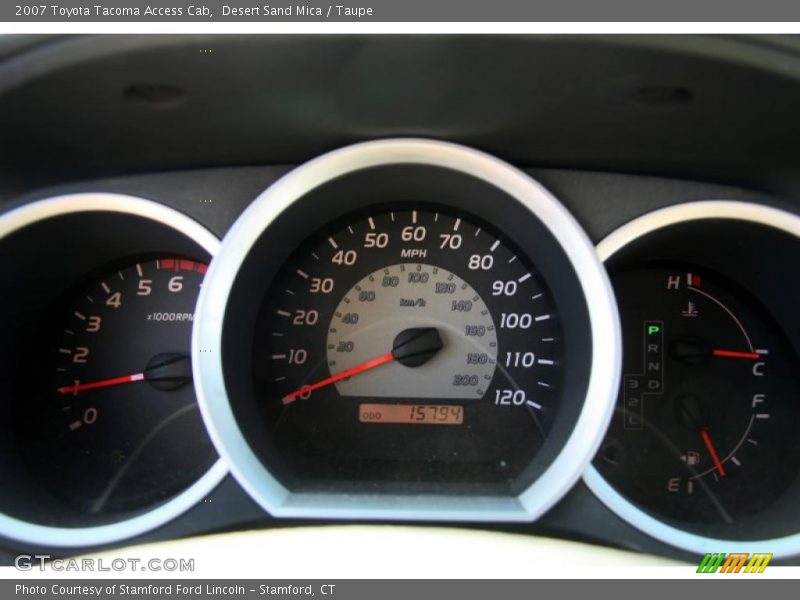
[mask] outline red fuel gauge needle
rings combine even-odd
[[[93,382],[57,388],[58,392],[65,395],[67,394],[76,393],[92,389],[102,388],[130,383],[140,381],[144,379],[144,373],[136,373],[138,374],[127,375],[119,377],[101,380]]]
[[[712,352],[713,355],[719,357],[737,358],[752,359],[759,359],[760,357],[759,353],[749,352],[733,351],[729,350],[719,349],[713,349]]]
[[[306,385],[282,398],[283,404],[289,404],[302,394],[311,392],[315,390],[346,378],[351,377],[389,362],[395,360],[395,356],[392,351],[383,355],[365,362],[352,368],[348,369],[330,377],[310,385]]]
[[[716,451],[708,433],[705,429],[701,431],[701,436],[712,459],[714,463],[716,469],[723,478],[726,475],[725,470]]]

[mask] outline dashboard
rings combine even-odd
[[[400,523],[566,540],[689,561],[713,551],[773,552],[777,562],[795,565],[800,554],[800,439],[793,428],[800,415],[798,368],[800,224],[796,105],[800,91],[800,42],[776,36],[122,36],[12,36],[0,41],[0,266],[4,339],[0,352],[0,564],[33,547],[60,556],[213,534],[341,523]]]

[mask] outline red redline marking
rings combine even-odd
[[[759,359],[761,356],[757,353],[734,351],[718,349],[714,349],[711,353],[715,356],[722,357],[734,358]]]
[[[125,384],[143,380],[145,375],[141,372],[136,374],[129,375],[102,380],[89,383],[57,388],[58,392],[64,395],[94,389],[107,387]]]
[[[708,451],[711,456],[717,470],[722,477],[726,476],[725,470],[714,447],[712,443],[709,435],[706,430],[701,430],[701,436],[705,444]]]
[[[394,356],[392,352],[386,354],[370,360],[350,369],[348,369],[330,377],[313,384],[305,386],[283,397],[281,401],[285,404],[290,403],[302,394],[307,393],[349,377],[356,375],[394,360]]]
[[[207,273],[208,266],[202,263],[186,259],[173,259],[168,258],[158,261],[158,269],[173,270],[174,272],[185,271],[196,271],[202,274]]]

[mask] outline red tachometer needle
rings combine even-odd
[[[367,361],[359,365],[341,372],[337,374],[313,384],[305,386],[283,397],[282,400],[283,404],[289,404],[302,394],[308,393],[320,388],[344,379],[351,377],[389,362],[395,360],[394,354],[390,351],[389,353]]]
[[[701,436],[712,459],[714,463],[716,469],[723,478],[726,475],[725,470],[716,451],[708,433],[705,429],[701,431]]]
[[[713,355],[719,357],[737,358],[754,359],[759,359],[760,355],[758,353],[748,352],[733,351],[720,349],[713,349],[712,352]]]
[[[63,395],[94,389],[119,385],[140,381],[144,379],[144,372],[135,374],[118,377],[88,383],[62,387],[58,388],[57,391]]]

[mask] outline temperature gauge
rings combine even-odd
[[[800,443],[793,427],[800,417],[799,387],[794,367],[797,359],[770,316],[743,290],[717,276],[694,269],[639,268],[620,273],[612,279],[623,316],[624,374],[615,417],[594,466],[615,488],[641,506],[667,517],[689,522],[731,522],[744,515],[754,514],[772,503],[794,481],[800,462]]]

